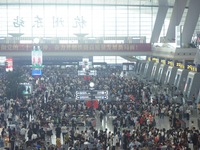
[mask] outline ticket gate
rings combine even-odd
[[[150,77],[152,70],[154,62],[150,61],[147,61],[145,66],[143,76],[145,79],[150,80]]]
[[[174,82],[178,68],[169,66],[167,70],[167,71],[165,79],[164,84],[174,85]]]
[[[154,63],[151,73],[150,78],[151,81],[155,81],[156,78],[160,67],[160,63]]]
[[[135,73],[138,74],[139,74],[141,65],[143,63],[141,61],[137,61],[135,69]]]
[[[166,74],[168,67],[168,65],[161,64],[159,69],[158,72],[156,79],[160,84],[164,84],[164,82]]]
[[[180,92],[183,92],[186,81],[189,71],[190,70],[182,69],[178,69],[176,75],[174,82],[174,86],[177,87],[178,90],[180,90]]]
[[[144,69],[146,64],[146,62],[142,61],[138,64],[138,70],[137,74],[142,75],[144,73]]]
[[[192,100],[193,95],[197,98],[198,93],[200,88],[200,73],[194,72],[189,72],[188,75],[185,85],[183,93],[189,100]]]

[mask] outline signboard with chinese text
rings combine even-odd
[[[195,72],[197,72],[197,67],[196,67],[192,65],[189,65],[188,63],[187,68],[189,70]]]
[[[152,59],[151,55],[150,57],[149,55],[147,58],[147,61],[151,61]]]
[[[156,63],[159,63],[159,58],[153,57],[152,56],[152,61]]]
[[[175,60],[177,61],[174,62],[174,66],[180,68],[180,69],[184,69],[185,68],[184,64],[180,61]]]
[[[161,61],[158,61],[162,64],[166,65],[166,59],[162,58],[158,59]]]
[[[59,52],[64,51],[105,51],[103,52],[112,51],[116,51],[121,52],[125,51],[132,52],[150,52],[151,50],[151,44],[149,43],[138,43],[122,44],[111,44],[98,43],[94,44],[40,44],[40,49],[41,47],[42,51],[61,51]],[[30,51],[33,47],[35,45],[31,44],[1,44],[0,47],[0,52],[7,51]],[[91,48],[92,47],[94,48]]]
[[[172,60],[166,60],[166,64],[172,67],[174,67],[174,61]]]
[[[185,60],[185,69],[187,69],[194,72],[197,72],[197,68],[192,60]]]
[[[108,91],[106,90],[95,90],[93,91],[76,91],[76,98],[74,99],[79,100],[83,100],[94,99],[90,97],[93,96],[95,99],[102,100],[107,100],[108,98]],[[93,92],[92,96],[91,94],[91,92]]]

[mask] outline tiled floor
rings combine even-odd
[[[113,117],[111,116],[105,116],[102,122],[101,123],[99,119],[97,116],[96,129],[100,130],[104,130],[107,129],[109,131],[113,132],[113,127],[112,123]],[[166,116],[162,119],[160,119],[157,115],[156,117],[156,127],[160,129],[161,129],[165,128],[166,130],[170,129],[169,117]],[[186,121],[185,119],[186,127],[191,127],[191,122],[193,119],[194,123],[194,126],[198,127],[197,126],[197,121],[196,117],[191,117],[190,121]],[[55,133],[52,137],[52,144],[56,144],[56,140]],[[86,127],[79,127],[80,132],[81,131],[86,129]],[[63,141],[62,136],[61,137],[61,141],[62,141]],[[63,142],[60,142],[62,143],[63,143]]]
[[[103,130],[107,129],[109,131],[113,132],[113,127],[112,123],[113,119],[114,116],[110,116],[108,115],[103,118],[102,122],[100,122],[100,120],[97,114],[96,121],[96,129],[101,130]],[[170,129],[169,117],[166,116],[162,119],[157,116],[156,117],[156,127],[160,129],[161,129],[165,128],[166,130]],[[190,121],[188,121],[184,119],[185,123],[186,123],[186,127],[192,128],[190,127],[194,126],[198,129],[197,119],[197,115],[195,112],[194,115],[190,117]],[[55,145],[56,145],[56,140],[55,131],[53,131],[53,136],[51,138],[51,143]],[[81,131],[85,131],[86,129],[86,127],[79,127],[80,132]],[[63,139],[61,134],[61,144],[63,144]],[[192,126],[192,121],[194,122]]]

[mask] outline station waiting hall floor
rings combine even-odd
[[[104,130],[107,129],[107,131],[113,133],[114,128],[112,123],[115,116],[112,116],[108,114],[105,116],[103,118],[102,122],[100,122],[99,113],[100,112],[96,111],[96,124],[95,129],[100,130],[106,131]],[[197,122],[199,114],[198,116],[195,110],[194,110],[192,115],[191,116],[189,121],[183,118],[183,127],[189,127],[191,130],[193,126],[194,127],[197,129],[199,129],[198,126],[198,122]],[[156,126],[156,128],[161,129],[165,128],[166,130],[170,129],[170,125],[169,118],[168,116],[164,116],[164,118],[160,118],[159,116],[155,116]],[[51,144],[56,145],[56,137],[54,129],[53,131],[53,135],[51,137],[51,141],[49,141]],[[79,131],[84,131],[89,127],[82,126],[84,127],[79,127]],[[61,143],[63,146],[63,138],[61,133]],[[131,128],[127,130],[130,130],[131,132]],[[31,117],[30,120],[31,122]],[[71,128],[70,126],[69,129]],[[27,136],[26,137],[27,139]]]
[[[96,125],[95,129],[100,130],[106,131],[105,130],[106,128],[109,133],[109,130],[112,134],[113,130],[113,126],[112,122],[113,120],[113,116],[106,115],[103,119],[101,123],[100,120],[98,116],[96,116]],[[166,130],[170,129],[170,125],[169,118],[168,116],[164,116],[164,118],[161,118],[158,116],[155,117],[156,123],[156,128],[161,129],[165,128]],[[183,122],[183,126],[188,127],[191,129],[192,127],[196,127],[194,128],[199,129],[198,126],[197,119],[197,115],[195,112],[192,116],[191,114],[190,120],[188,121],[185,119],[183,119],[184,123]],[[55,130],[54,133],[52,137],[52,144],[56,144],[56,141]],[[79,130],[82,131],[86,130],[86,127],[79,127]],[[63,144],[63,139],[61,135],[61,144]],[[193,120],[193,125],[192,123]]]

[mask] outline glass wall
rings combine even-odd
[[[6,37],[13,33],[22,33],[24,37],[76,37],[76,34],[83,34],[88,36],[86,37],[118,37],[141,36],[146,36],[147,42],[149,42],[158,7],[154,7],[122,6],[114,5],[73,5],[67,4],[69,5],[5,5],[7,6],[1,5],[0,8],[0,36]]]
[[[106,62],[108,64],[120,64],[129,62],[129,61],[119,56],[93,56],[93,62]]]
[[[0,5],[0,37],[6,37],[13,33],[22,33],[24,37],[75,37],[79,34],[85,35],[88,37],[141,37],[146,36],[146,42],[150,42],[151,35],[158,9],[158,5],[153,4],[157,1],[153,1],[151,3],[143,5],[143,2],[139,1],[122,0],[114,1],[115,0],[109,1],[102,0],[96,1],[82,0],[78,1],[69,2],[62,5],[61,2],[58,4],[42,4],[39,0],[37,4],[28,4],[24,3],[18,4],[4,4]],[[173,7],[169,7],[168,12],[160,36],[165,36],[167,31],[170,19],[172,13]],[[183,15],[186,16],[187,8]],[[199,30],[199,22],[196,29]],[[181,22],[184,23],[184,16]]]

